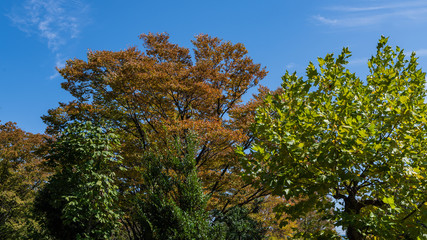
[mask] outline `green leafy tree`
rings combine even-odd
[[[283,92],[267,96],[264,106],[258,109],[254,128],[255,144],[244,162],[246,177],[253,179],[273,189],[275,194],[283,196],[289,199],[306,196],[305,200],[276,207],[277,212],[285,212],[295,220],[309,211],[316,210],[334,213],[324,216],[344,228],[348,239],[352,240],[379,237],[383,239],[425,239],[427,235],[426,187],[427,121],[427,112],[425,82],[426,75],[419,69],[415,52],[407,60],[403,50],[398,47],[394,49],[387,45],[388,38],[381,37],[377,47],[377,54],[368,61],[369,73],[365,82],[345,68],[348,59],[351,55],[346,47],[337,58],[330,54],[318,59],[319,67],[309,64],[306,78],[300,78],[293,74],[286,73],[283,78]]]
[[[234,206],[224,213],[215,209],[212,213],[213,219],[214,217],[212,226],[217,229],[221,229],[226,240],[258,240],[265,239],[265,237],[267,230],[262,224],[261,222],[257,221],[250,216],[250,212],[248,208],[241,206]]]
[[[57,168],[57,172],[49,179],[49,183],[38,194],[35,205],[37,212],[42,213],[46,227],[55,239],[110,239],[119,223],[119,215],[115,205],[115,201],[117,197],[117,187],[114,182],[114,174],[110,169],[121,159],[113,152],[112,148],[117,142],[115,135],[108,132],[103,128],[95,125],[90,122],[82,123],[75,122],[69,125],[52,145],[49,156],[49,163]]]
[[[167,239],[216,239],[220,240],[239,239],[262,239],[265,235],[266,230],[261,223],[249,216],[250,212],[245,208],[240,206],[227,209],[225,214],[218,210],[207,211],[208,195],[203,192],[203,188],[197,173],[196,159],[198,146],[195,133],[190,131],[186,138],[170,137],[166,144],[167,150],[160,151],[158,146],[154,145],[143,155],[146,166],[140,169],[143,181],[139,192],[125,197],[133,208],[127,211],[135,213],[130,217],[135,224],[126,224],[129,239],[156,239],[160,240]],[[165,146],[164,142],[159,146]],[[125,217],[122,221],[128,221]]]
[[[144,155],[146,166],[141,172],[144,182],[142,186],[141,192],[134,197],[129,196],[134,202],[135,209],[133,209],[134,214],[133,219],[139,224],[133,227],[129,234],[134,234],[133,239],[157,239],[161,240],[172,239],[176,240],[195,239],[211,239],[211,234],[214,234],[209,225],[208,216],[206,209],[207,197],[203,192],[201,183],[197,175],[197,171],[195,162],[197,146],[194,135],[191,135],[182,141],[178,139],[172,140],[167,144],[169,150],[161,151],[155,147]]]

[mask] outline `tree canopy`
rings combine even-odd
[[[345,47],[338,56],[330,54],[318,59],[318,66],[310,62],[303,78],[288,72],[283,76],[282,88],[272,91],[264,87],[245,104],[241,97],[266,76],[267,71],[249,57],[245,46],[205,35],[195,36],[192,50],[170,42],[169,34],[141,34],[144,50],[133,47],[119,51],[89,51],[85,60],[72,59],[58,70],[65,80],[61,86],[72,95],[73,100],[49,111],[43,118],[49,135],[33,134],[21,130],[13,123],[0,124],[0,239],[281,239],[343,239],[336,233],[341,226],[349,240],[370,239],[427,239],[427,175],[427,132],[426,75],[418,65],[416,53],[406,56],[403,49],[389,46],[387,37],[379,40],[376,53],[368,62],[369,73],[363,80],[345,67],[352,53]]]
[[[15,123],[9,122],[0,125],[0,239],[21,239],[24,235],[29,235],[39,227],[31,213],[32,206],[36,192],[43,184],[46,180],[49,172],[42,164],[45,161],[42,156],[42,149],[46,144],[46,136],[39,134],[34,134],[26,132],[17,127]]]
[[[146,168],[143,172],[144,183],[141,190],[145,193],[127,197],[134,205],[133,215],[137,224],[130,226],[128,231],[130,235],[134,235],[134,239],[156,239],[160,240],[165,239],[197,239],[201,240],[206,239],[211,239],[215,234],[220,235],[220,232],[216,233],[215,230],[210,227],[208,215],[206,208],[207,196],[203,193],[201,183],[197,175],[195,160],[197,143],[193,134],[189,134],[182,142],[179,138],[170,138],[167,145],[168,149],[164,152],[155,148],[151,151],[147,151],[142,157],[146,159]]]
[[[250,153],[244,158],[245,176],[273,189],[274,193],[289,199],[305,196],[302,201],[276,207],[276,211],[288,213],[294,220],[312,210],[330,212],[327,217],[345,229],[348,239],[353,240],[376,236],[385,239],[421,239],[427,237],[426,175],[427,135],[426,74],[419,68],[415,52],[407,59],[402,48],[387,45],[388,39],[383,37],[379,41],[376,54],[368,60],[369,74],[363,81],[345,67],[351,54],[347,47],[336,57],[330,54],[318,59],[319,64],[317,68],[311,62],[307,68],[305,78],[287,72],[283,77],[282,92],[269,95],[266,99],[264,105],[258,108],[253,129],[256,140]]]
[[[118,138],[104,127],[95,125],[90,122],[81,123],[75,122],[66,127],[56,141],[51,144],[49,154],[49,164],[56,168],[56,172],[50,177],[49,181],[37,195],[35,202],[35,210],[40,217],[40,221],[54,239],[111,239],[113,235],[120,225],[119,219],[120,215],[117,200],[118,191],[113,167],[119,163],[121,158],[114,151],[114,147],[118,142]]]
[[[167,142],[168,135],[174,135],[184,139],[191,129],[199,138],[195,161],[198,175],[201,179],[205,193],[209,195],[208,208],[226,210],[235,205],[244,205],[269,194],[265,189],[255,189],[242,181],[239,175],[241,168],[234,150],[239,143],[249,147],[252,139],[248,130],[255,107],[259,101],[254,101],[250,104],[242,104],[241,97],[264,78],[267,72],[261,65],[253,62],[243,44],[239,43],[235,44],[207,35],[197,35],[193,41],[193,55],[188,48],[171,43],[167,34],[144,34],[139,37],[143,40],[144,52],[135,47],[120,51],[90,51],[87,55],[87,60],[76,59],[68,60],[64,68],[58,70],[66,81],[61,86],[75,98],[70,103],[60,103],[59,107],[51,110],[43,119],[48,125],[48,132],[52,134],[61,130],[67,123],[75,120],[96,122],[102,119],[110,121],[115,132],[121,138],[121,148],[120,153],[123,157],[123,166],[127,171],[117,171],[118,178],[124,179],[121,190],[134,194],[138,193],[143,183],[142,174],[145,164],[141,154],[152,146]]]

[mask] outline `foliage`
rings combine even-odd
[[[324,217],[330,216],[330,212],[322,212],[315,210],[307,213],[305,216],[301,217],[296,220],[296,226],[294,229],[294,233],[291,239],[307,239],[328,240],[338,240],[342,239],[342,238],[337,231],[334,226],[334,222],[329,219]],[[285,221],[288,221],[288,219],[284,218]]]
[[[168,149],[166,152],[160,151],[156,148],[148,152],[144,155],[147,166],[141,172],[144,182],[141,193],[127,198],[133,198],[134,206],[134,217],[139,226],[132,229],[135,239],[210,239],[210,228],[206,208],[207,196],[203,193],[201,184],[198,177],[195,164],[196,148],[195,136],[189,135],[183,142],[179,139],[168,142]]]
[[[265,239],[265,235],[267,230],[262,224],[262,223],[255,220],[250,216],[250,212],[247,208],[240,206],[234,206],[225,213],[218,211],[212,211],[212,217],[214,218],[212,226],[217,229],[221,229],[225,233],[223,239],[230,240],[258,240]]]
[[[58,137],[57,141],[52,144],[49,156],[49,163],[58,170],[36,197],[36,211],[45,217],[41,220],[45,224],[51,235],[57,239],[109,239],[118,225],[119,214],[116,208],[117,188],[114,182],[114,172],[111,172],[112,165],[117,163],[121,160],[113,151],[112,147],[118,143],[116,136],[102,127],[93,125],[91,122],[81,123],[76,122],[68,126]]]
[[[30,210],[36,192],[48,175],[48,171],[41,164],[45,161],[41,156],[42,147],[46,144],[45,136],[40,134],[32,134],[24,131],[18,128],[15,123],[8,122],[4,124],[0,124],[0,239],[25,239],[38,230],[39,228],[32,215]]]
[[[276,207],[278,211],[285,212],[295,219],[312,210],[333,212],[328,218],[344,228],[349,239],[361,239],[374,236],[386,239],[420,239],[426,237],[427,231],[425,224],[427,220],[426,201],[426,160],[427,147],[425,74],[418,67],[417,59],[414,53],[406,60],[404,51],[398,47],[394,50],[386,44],[389,39],[382,37],[378,43],[377,54],[370,59],[368,63],[370,73],[364,82],[344,67],[350,54],[346,47],[336,59],[330,53],[324,58],[319,58],[319,70],[311,62],[307,68],[307,79],[299,78],[294,74],[287,73],[283,78],[283,92],[266,97],[265,105],[258,109],[254,129],[256,140],[250,155],[244,162],[246,177],[259,182],[273,189],[275,193],[289,199],[295,197],[306,196],[308,200]]]
[[[255,212],[261,212],[257,214],[251,213],[249,216],[251,217],[260,224],[266,229],[266,235],[268,239],[294,239],[295,234],[301,232],[312,231],[318,227],[327,227],[332,228],[328,224],[318,220],[322,217],[317,213],[310,212],[305,216],[297,220],[288,222],[284,225],[279,223],[286,221],[288,217],[285,213],[279,214],[274,212],[275,206],[292,202],[286,200],[282,197],[275,196],[269,195],[260,200],[257,207]],[[311,220],[307,221],[309,219]]]
[[[76,59],[68,60],[66,66],[58,71],[66,80],[61,86],[73,95],[74,101],[60,104],[58,108],[50,110],[48,115],[43,117],[50,133],[57,132],[69,122],[76,120],[83,121],[90,120],[95,122],[101,119],[110,121],[115,132],[119,135],[122,142],[120,152],[123,157],[123,166],[128,170],[116,172],[118,177],[124,180],[120,187],[122,194],[137,194],[142,188],[143,180],[139,170],[146,165],[146,159],[140,156],[154,144],[166,144],[169,133],[175,134],[184,140],[190,129],[196,132],[199,144],[195,161],[204,190],[209,194],[208,208],[225,210],[237,204],[250,204],[254,200],[270,193],[263,188],[255,189],[242,181],[239,175],[241,168],[234,150],[237,144],[249,146],[252,139],[248,130],[249,123],[253,120],[252,113],[258,102],[254,101],[250,106],[241,104],[241,97],[252,87],[265,77],[267,71],[248,57],[246,48],[240,43],[234,44],[206,35],[198,35],[192,42],[194,47],[192,55],[188,49],[170,42],[168,34],[142,34],[145,52],[133,47],[120,51],[90,51],[87,56],[87,60]],[[126,199],[120,198],[121,205],[130,204]],[[133,206],[121,206],[130,210]],[[165,147],[159,147],[159,151],[164,151]]]

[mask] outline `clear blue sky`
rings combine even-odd
[[[427,1],[361,0],[334,1],[330,0],[290,0],[264,1],[238,0],[194,1],[94,0],[1,0],[0,8],[0,119],[3,123],[9,121],[17,122],[19,127],[31,132],[44,132],[45,127],[40,118],[48,109],[57,107],[60,101],[65,102],[71,99],[70,95],[59,87],[63,79],[55,72],[55,66],[62,66],[67,58],[85,58],[87,50],[118,50],[133,46],[141,46],[138,37],[140,33],[157,32],[168,32],[172,41],[184,46],[191,47],[190,40],[199,33],[206,33],[230,41],[244,43],[253,59],[267,68],[269,73],[262,84],[274,89],[280,86],[282,76],[286,69],[303,74],[308,63],[331,52],[338,54],[343,46],[349,47],[353,54],[349,67],[363,78],[367,72],[367,60],[375,51],[376,43],[381,35],[390,36],[390,44],[402,47],[408,52],[417,51],[421,66],[427,66]]]

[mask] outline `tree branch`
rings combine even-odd
[[[415,213],[424,205],[425,201],[423,201],[419,204],[418,205],[416,209],[415,209],[406,216],[399,221],[402,222],[409,218],[410,217]]]

